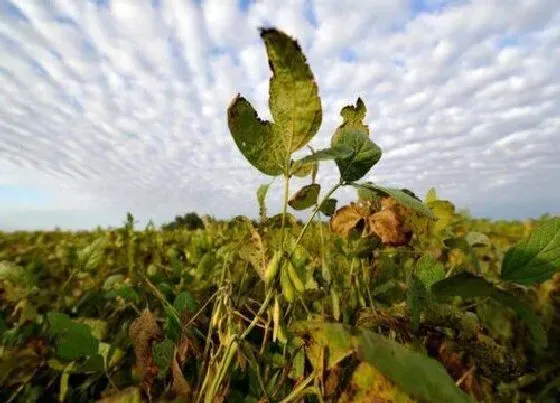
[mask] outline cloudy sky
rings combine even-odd
[[[381,146],[385,155],[366,179],[388,186],[406,187],[423,196],[431,185],[460,208],[469,208],[474,215],[495,218],[522,218],[560,212],[560,3],[556,0],[485,0],[463,1],[423,0],[255,0],[0,0],[0,229],[33,228],[90,228],[96,225],[120,225],[129,209],[142,224],[151,217],[158,224],[190,210],[223,218],[238,214],[257,215],[256,187],[271,180],[250,166],[235,147],[225,120],[228,103],[239,92],[251,101],[263,118],[270,116],[266,108],[270,73],[257,27],[274,26],[299,39],[318,83],[323,106],[323,125],[311,144],[318,147],[326,146],[335,127],[341,123],[340,108],[362,96],[368,109],[367,122],[372,130],[372,139]],[[337,168],[329,162],[320,169],[319,180],[326,188],[337,180]],[[269,211],[280,210],[281,181],[277,178],[269,195]],[[348,201],[355,195],[349,190],[338,193],[339,200]]]

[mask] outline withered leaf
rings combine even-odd
[[[157,323],[154,315],[146,308],[139,317],[130,325],[129,332],[129,337],[131,338],[136,358],[136,367],[142,380],[141,386],[148,394],[158,373],[158,368],[153,359],[152,350],[152,343],[163,340],[163,331]]]
[[[368,221],[368,229],[370,233],[375,233],[381,240],[384,245],[391,246],[403,246],[409,243],[413,233],[407,224],[407,216],[408,212],[406,208],[398,203],[393,198],[384,198],[381,203],[382,205],[382,210],[369,216]]]
[[[335,212],[330,221],[330,227],[332,231],[344,237],[348,237],[351,231],[357,228],[366,221],[369,214],[368,209],[362,204],[353,202],[348,205],[342,207]]]
[[[190,384],[186,381],[184,377],[178,360],[182,359],[178,351],[176,351],[172,363],[171,367],[173,383],[172,384],[172,392],[175,396],[179,396],[186,399],[191,395],[192,391]]]

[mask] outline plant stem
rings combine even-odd
[[[282,250],[284,249],[285,231],[285,226],[286,220],[287,210],[289,195],[289,174],[287,170],[284,175],[284,192],[282,216],[281,242],[281,246]]]
[[[268,291],[266,295],[265,299],[259,310],[252,321],[245,330],[239,337],[240,342],[245,339],[251,331],[257,324],[261,315],[263,315],[267,308],[273,296],[275,291],[275,287],[271,287]]]
[[[331,188],[329,192],[324,196],[320,203],[317,204],[312,212],[311,216],[308,219],[305,223],[298,237],[295,242],[294,249],[296,245],[297,246],[302,239],[310,224],[319,210],[320,210],[320,208],[323,204],[343,183],[339,182]]]

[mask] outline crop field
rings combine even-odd
[[[269,108],[274,121],[262,121],[248,100],[237,94],[226,112],[233,142],[252,166],[268,178],[281,177],[285,186],[282,212],[267,210],[268,183],[254,190],[260,218],[253,221],[241,215],[227,222],[205,217],[202,228],[192,229],[185,225],[138,228],[131,213],[120,228],[89,231],[0,232],[0,401],[7,402],[260,402],[555,402],[560,398],[560,276],[560,219],[548,216],[526,221],[495,221],[475,219],[457,210],[452,201],[441,200],[434,189],[421,197],[406,189],[388,188],[362,179],[383,159],[380,147],[371,140],[363,100],[341,108],[341,123],[332,136],[329,149],[309,150],[308,155],[294,160],[293,153],[305,149],[322,124],[321,101],[313,74],[297,42],[277,29],[261,29],[271,71]],[[316,174],[322,163],[335,163],[341,176],[336,183],[317,183]],[[335,193],[344,186],[355,189],[355,200],[341,206]],[[298,190],[289,186],[293,176],[310,181]],[[294,218],[296,212],[308,214],[304,221]]]

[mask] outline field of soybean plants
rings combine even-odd
[[[373,142],[364,120],[368,111],[360,98],[340,111],[340,124],[332,136],[329,148],[317,150],[306,146],[320,128],[323,117],[317,83],[297,41],[274,28],[260,29],[270,66],[269,105],[272,121],[262,120],[247,99],[235,95],[226,113],[233,142],[249,164],[271,180],[279,176],[285,185],[281,211],[268,211],[268,183],[254,190],[259,220],[239,216],[229,222],[206,218],[202,229],[137,227],[131,213],[120,228],[78,232],[54,231],[0,233],[0,400],[4,402],[206,402],[555,402],[560,396],[560,276],[560,219],[544,215],[539,220],[497,221],[474,219],[456,210],[452,201],[441,200],[434,189],[421,196],[407,189],[383,187],[362,179],[383,161],[381,148]],[[340,174],[337,183],[317,183],[316,176],[320,164],[335,163]],[[355,189],[355,200],[341,206],[336,192],[345,186]],[[295,190],[290,182],[295,176],[309,183]],[[294,160],[293,153],[307,149],[308,155]]]

